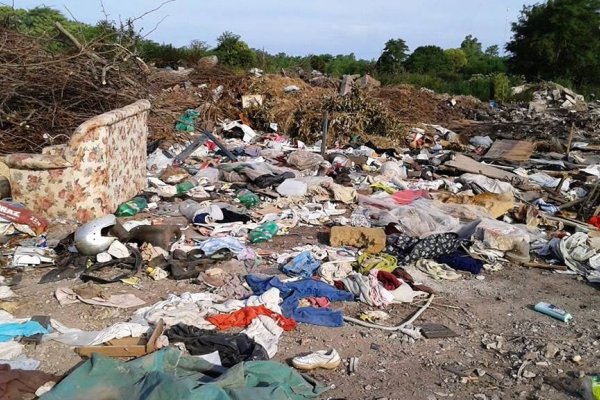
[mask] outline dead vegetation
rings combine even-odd
[[[46,145],[63,143],[67,141],[76,126],[94,115],[123,106],[138,99],[147,97],[148,87],[146,82],[147,68],[142,60],[138,59],[127,49],[116,44],[108,45],[97,43],[93,52],[62,33],[63,40],[71,44],[72,50],[67,52],[52,52],[52,39],[33,38],[9,29],[0,28],[0,126],[2,147],[0,153],[36,152]]]

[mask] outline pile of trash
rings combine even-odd
[[[542,113],[550,108],[558,108],[566,110],[583,111],[587,111],[587,104],[583,96],[578,94],[571,90],[563,86],[553,82],[547,82],[540,84],[528,84],[515,87],[512,88],[512,97],[531,97],[532,100],[529,103],[529,111],[535,113]]]
[[[144,399],[173,398],[264,399],[314,399],[332,388],[298,371],[347,367],[349,375],[356,372],[358,359],[335,349],[336,342],[307,354],[284,354],[290,365],[274,361],[282,351],[280,340],[306,323],[330,329],[348,324],[389,332],[416,342],[458,335],[445,325],[427,323],[427,311],[434,303],[440,286],[451,288],[458,280],[482,280],[508,267],[538,268],[550,273],[576,276],[590,284],[600,283],[600,150],[574,127],[551,150],[536,141],[499,138],[493,135],[465,135],[425,118],[417,122],[392,112],[393,94],[376,86],[364,91],[357,87],[344,94],[329,87],[315,87],[296,78],[267,76],[256,70],[237,86],[226,86],[235,76],[214,71],[200,84],[193,82],[194,71],[178,72],[190,84],[160,89],[164,122],[152,142],[127,143],[147,149],[146,165],[127,165],[144,168],[147,178],[145,189],[107,214],[80,224],[30,210],[39,204],[17,204],[8,197],[0,202],[0,394],[8,400],[37,395],[43,400],[97,397],[108,392],[115,398]],[[52,306],[119,310],[116,323],[86,330],[65,324],[48,313],[25,315],[16,310],[24,285],[35,285],[36,292],[53,292]],[[69,351],[70,346],[84,361],[61,376],[45,373],[43,364],[32,355],[40,348]],[[458,119],[468,109],[484,118],[499,112],[474,101],[418,91],[424,98],[440,100],[431,108],[448,110]],[[67,186],[56,200],[83,194],[70,192],[70,170],[60,167],[34,165],[46,178]],[[286,108],[295,110],[287,133],[280,130],[276,99],[287,98]],[[553,304],[537,303],[533,309],[566,323],[573,317]],[[391,323],[390,310],[402,303],[417,308],[400,323]],[[373,136],[393,138],[395,144],[385,147],[368,139]],[[117,166],[110,170],[115,181],[128,171]],[[97,162],[97,151],[82,154],[86,162]],[[27,190],[35,191],[39,181],[32,175]],[[109,147],[123,145],[109,135]],[[386,96],[388,106],[373,99]],[[25,353],[27,343],[38,347]]]
[[[62,306],[76,303],[135,310],[131,318],[98,331],[81,331],[48,317],[18,318],[3,310],[0,317],[0,364],[10,364],[17,383],[32,378],[29,386],[15,383],[15,393],[34,391],[43,399],[76,398],[77,382],[84,378],[89,392],[112,385],[121,397],[141,398],[143,391],[170,390],[174,376],[183,373],[191,383],[181,386],[181,399],[197,395],[245,398],[256,391],[294,393],[295,398],[312,398],[327,388],[302,377],[289,367],[268,361],[277,354],[279,338],[303,323],[335,328],[346,323],[399,332],[417,341],[427,337],[429,331],[416,322],[435,298],[435,290],[413,277],[414,270],[434,280],[451,282],[470,276],[483,277],[512,264],[579,275],[591,282],[600,282],[600,267],[598,165],[590,161],[585,167],[567,154],[536,154],[534,143],[475,137],[457,153],[456,133],[437,125],[414,131],[406,148],[381,149],[363,144],[310,146],[273,132],[256,131],[241,120],[223,123],[211,132],[198,129],[199,112],[188,109],[171,129],[189,137],[189,142],[151,151],[147,160],[148,184],[144,191],[109,214],[79,226],[61,241],[50,237],[52,222],[12,202],[0,202],[0,230],[7,263],[0,271],[4,279],[0,292],[6,301],[17,297],[19,276],[40,273],[40,291],[54,282],[56,302]],[[62,379],[36,371],[39,361],[22,357],[22,342],[43,340],[47,346],[73,345],[80,356],[92,358]],[[164,279],[195,283],[197,292],[170,293],[164,300],[148,305],[134,293],[137,287],[151,287]],[[274,251],[264,246],[298,228],[328,226],[328,239]],[[336,351],[326,349],[308,356],[298,356],[291,364],[297,369],[336,368],[342,360]],[[418,299],[427,300],[409,320],[397,326],[385,325],[386,309],[396,303],[413,303]],[[361,302],[372,310],[355,316],[331,305],[338,302]],[[128,375],[113,375],[123,363],[108,357],[142,357],[127,363]],[[103,289],[113,284],[124,289],[122,294],[111,294]],[[244,384],[224,385],[218,382],[241,379]],[[196,388],[191,382],[206,377],[206,384]]]

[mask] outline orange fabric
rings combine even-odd
[[[295,320],[285,317],[270,310],[263,305],[258,306],[245,307],[237,311],[227,314],[220,314],[207,317],[206,319],[220,330],[225,330],[234,327],[238,327],[242,328],[246,327],[251,323],[253,319],[260,315],[264,315],[268,316],[277,322],[278,325],[286,331],[290,331],[294,329],[297,324]]]

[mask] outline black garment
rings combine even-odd
[[[291,172],[285,172],[278,175],[265,174],[258,177],[253,181],[254,185],[260,188],[265,188],[280,184],[287,179],[291,179],[295,177],[295,174]]]
[[[440,256],[454,252],[458,248],[460,241],[455,233],[445,233],[441,234],[434,234],[422,239],[413,238],[407,235],[397,234],[392,234],[387,237],[387,242],[386,251],[396,256],[399,262],[406,264],[422,259],[434,259]]]
[[[169,339],[170,343],[183,342],[191,355],[201,355],[213,352],[218,350],[223,367],[230,367],[244,361],[268,360],[269,358],[265,349],[254,341],[244,334],[233,334],[217,333],[182,324],[178,324],[167,330],[165,334]]]
[[[240,222],[247,223],[245,222],[251,221],[251,219],[248,215],[235,212],[230,210],[226,208],[222,208],[221,210],[223,214],[223,219],[216,222],[222,223],[239,222]]]

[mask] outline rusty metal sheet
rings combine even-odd
[[[502,160],[515,161],[528,161],[535,150],[535,143],[531,142],[514,140],[496,140],[483,158],[488,159]]]

